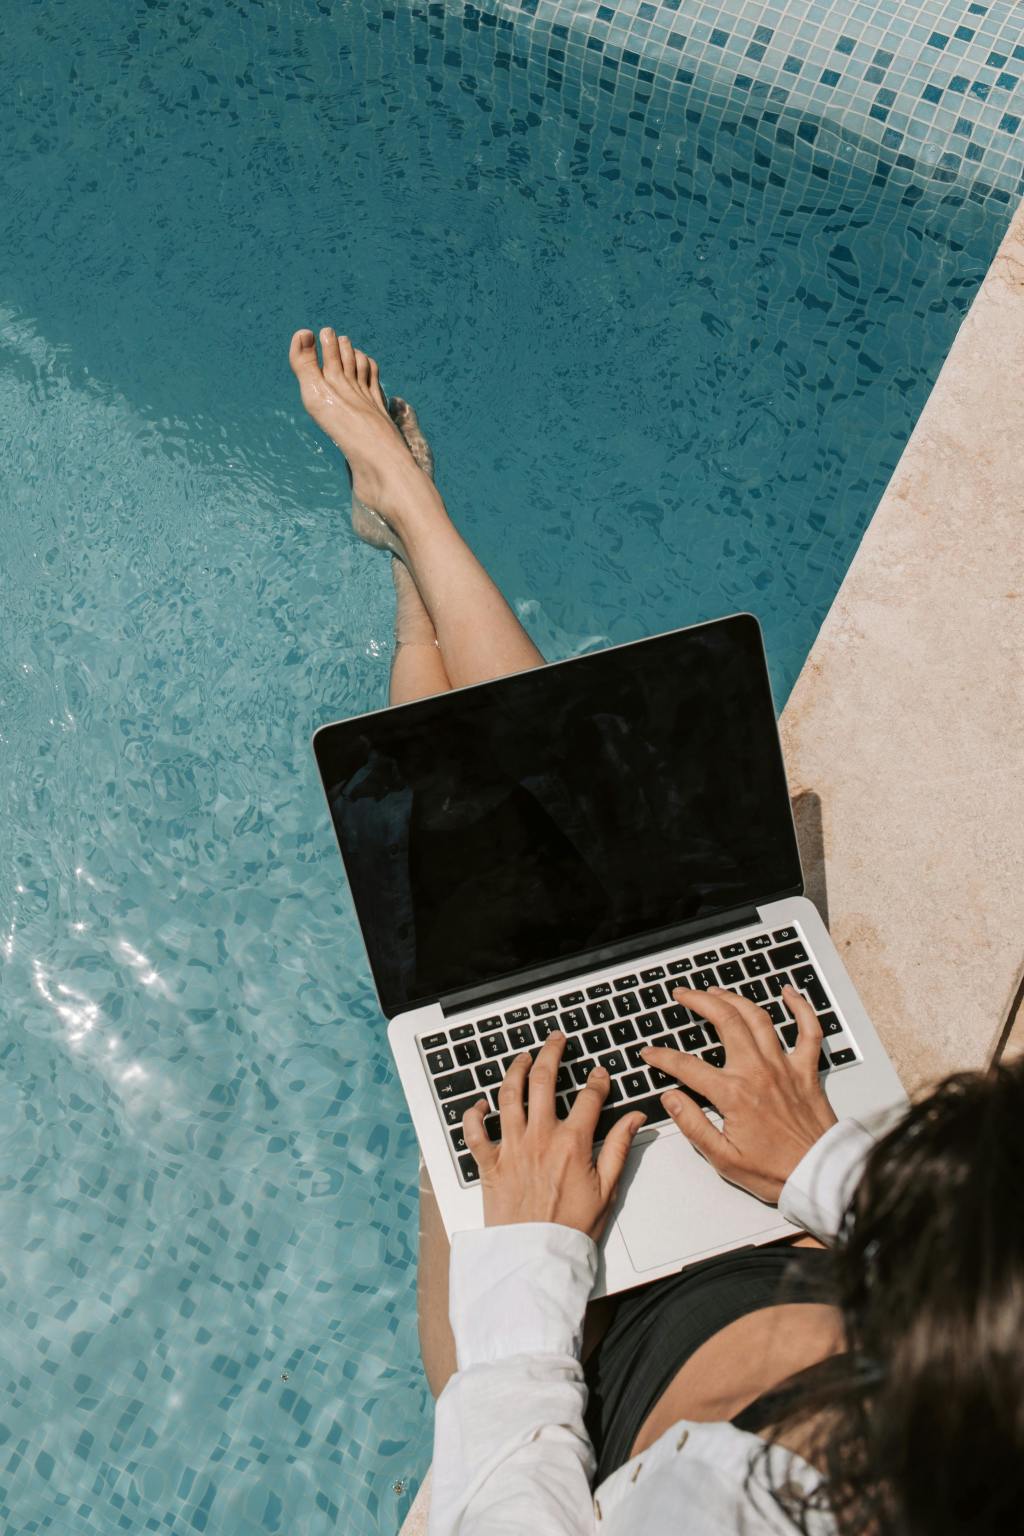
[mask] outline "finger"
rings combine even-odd
[[[722,1172],[729,1145],[724,1134],[716,1128],[697,1104],[684,1093],[674,1090],[667,1090],[661,1097],[674,1122],[698,1152],[702,1154],[717,1171]]]
[[[558,1068],[566,1037],[560,1031],[554,1031],[548,1036],[530,1068],[528,1092],[528,1118],[531,1125],[549,1126],[555,1120],[555,1083]]]
[[[642,1113],[624,1114],[615,1124],[605,1140],[596,1162],[596,1170],[603,1198],[611,1202],[634,1138],[647,1117]]]
[[[722,1071],[692,1054],[669,1048],[650,1046],[641,1048],[639,1055],[649,1066],[660,1069],[684,1084],[702,1093],[716,1103],[722,1086],[728,1080],[723,1078]]]
[[[610,1077],[606,1070],[596,1066],[589,1074],[586,1084],[577,1094],[572,1104],[565,1124],[578,1131],[587,1138],[587,1145],[592,1147],[594,1131],[610,1086]]]
[[[798,1030],[797,1041],[790,1056],[795,1064],[817,1075],[817,1066],[823,1035],[822,1028],[815,1012],[808,1000],[789,984],[783,990],[782,996],[797,1022]]]
[[[777,1058],[784,1050],[782,1043],[776,1033],[772,1019],[764,1009],[742,995],[730,991],[730,1000],[747,1024],[754,1043],[763,1054]]]
[[[526,1115],[523,1099],[524,1083],[532,1061],[527,1052],[516,1058],[508,1070],[498,1090],[499,1117],[503,1141],[514,1140],[525,1133]]]
[[[486,1098],[482,1098],[479,1102],[465,1111],[462,1124],[463,1135],[468,1149],[475,1158],[481,1176],[492,1168],[497,1158],[498,1144],[491,1141],[484,1125],[484,1119],[490,1107]]]
[[[710,1021],[717,1028],[731,1067],[741,1066],[744,1060],[750,1061],[756,1049],[749,1026],[743,1016],[735,1006],[736,996],[720,988],[703,991],[678,988],[673,992],[691,1011]]]

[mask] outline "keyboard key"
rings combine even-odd
[[[598,1064],[608,1072],[609,1076],[613,1077],[626,1070],[627,1064],[624,1055],[619,1051],[613,1051],[598,1056]]]
[[[720,1038],[714,1025],[706,1020],[701,1020],[701,1024],[711,1043],[716,1044],[720,1043]]]
[[[630,974],[615,979],[614,984],[615,991],[624,991],[636,988],[639,984],[638,977],[634,974]]]
[[[506,1023],[511,1024],[518,1024],[529,1018],[529,1010],[524,1007],[520,1007],[507,1012],[504,1016]]]
[[[582,1087],[586,1085],[589,1078],[590,1073],[593,1069],[594,1063],[590,1058],[585,1060],[577,1061],[572,1064],[571,1070],[578,1086]]]
[[[420,1043],[425,1051],[430,1051],[445,1045],[447,1038],[444,1032],[439,1032],[421,1038]]]
[[[500,1015],[495,1015],[483,1019],[478,1022],[477,1027],[478,1033],[483,1034],[500,1028],[503,1022]]]
[[[702,1060],[717,1068],[724,1067],[726,1058],[725,1048],[720,1045],[700,1053]]]
[[[641,971],[641,981],[647,983],[657,981],[665,977],[666,972],[664,966],[659,965]]]
[[[819,1022],[825,1036],[830,1036],[841,1032],[842,1026],[836,1015],[833,1012],[830,1011],[819,1014]]]
[[[692,1015],[684,1006],[677,1003],[673,1003],[662,1010],[662,1019],[669,1028],[680,1028],[690,1023],[692,1019]]]
[[[679,1037],[680,1043],[684,1051],[696,1051],[702,1049],[706,1043],[704,1031],[701,1027],[695,1025],[681,1031]]]
[[[714,949],[709,949],[695,955],[694,960],[695,964],[699,967],[707,966],[717,961],[719,957],[718,951]]]
[[[557,1007],[554,997],[537,1002],[532,1005],[532,1013],[536,1016],[540,1016],[548,1014],[555,1011]]]
[[[606,982],[602,982],[588,987],[586,990],[588,998],[598,998],[610,995],[612,989],[610,983]]]
[[[457,1045],[454,1052],[456,1061],[462,1066],[468,1066],[482,1059],[479,1044],[474,1040],[469,1040]]]
[[[463,1132],[461,1126],[450,1130],[450,1136],[453,1147],[456,1152],[463,1152],[467,1149]]]
[[[743,970],[739,963],[734,960],[720,964],[717,968],[717,973],[720,985],[728,987],[743,980]]]
[[[610,1041],[607,1032],[602,1028],[588,1030],[582,1037],[583,1043],[587,1050],[593,1054],[610,1049]]]
[[[563,1063],[577,1061],[583,1054],[583,1046],[579,1036],[572,1035],[567,1037],[561,1058]]]
[[[838,1066],[844,1065],[856,1060],[856,1054],[854,1050],[850,1048],[843,1048],[831,1054],[831,1065]]]
[[[459,1167],[466,1182],[471,1183],[479,1181],[479,1172],[475,1160],[470,1153],[466,1153],[458,1158]]]
[[[635,992],[626,992],[618,995],[613,999],[616,1011],[620,1017],[626,1017],[640,1012],[640,1003]]]
[[[617,1045],[625,1045],[637,1038],[635,1025],[629,1020],[615,1022],[611,1027],[610,1032],[612,1041]]]
[[[496,1143],[502,1141],[501,1133],[500,1116],[496,1113],[484,1117],[484,1130],[491,1142]]]
[[[636,1021],[640,1036],[648,1039],[653,1036],[661,1033],[663,1029],[663,1024],[659,1014],[647,1013],[640,1016]]]
[[[793,927],[786,927],[773,932],[772,936],[775,942],[781,944],[789,941],[793,941],[797,940],[797,930]]]
[[[563,1030],[568,1033],[584,1028],[587,1022],[586,1016],[583,1009],[579,1007],[573,1007],[560,1015],[560,1022]]]
[[[737,942],[722,947],[721,954],[723,959],[729,959],[735,956],[744,954],[745,945],[741,942]]]
[[[692,989],[705,991],[718,984],[714,971],[709,969],[695,972],[690,979],[688,984]]]
[[[768,995],[765,985],[759,979],[742,983],[739,989],[740,993],[754,1002],[760,1004],[766,1000]]]
[[[467,1070],[453,1072],[448,1076],[436,1078],[434,1086],[437,1097],[442,1100],[454,1099],[458,1096],[472,1091],[474,1085],[472,1073]]]
[[[650,1041],[651,1048],[673,1050],[678,1049],[676,1038],[670,1034],[663,1034]]]
[[[557,1018],[552,1018],[548,1017],[534,1021],[533,1027],[538,1041],[544,1041],[551,1033],[559,1028],[559,1024]]]
[[[785,986],[791,985],[791,978],[787,972],[782,972],[776,975],[771,975],[766,978],[766,984],[769,991],[773,997],[779,997]]]
[[[442,1106],[442,1114],[446,1124],[450,1127],[461,1126],[465,1112],[486,1097],[484,1093],[477,1092],[469,1096],[447,1101]],[[465,1076],[471,1078],[471,1074],[467,1072]]]
[[[786,1022],[786,1013],[782,1005],[775,1001],[769,1001],[764,1004],[765,1009],[774,1024],[780,1025]]]
[[[563,1008],[572,1008],[584,1001],[584,995],[582,991],[575,991],[559,996],[559,1005]]]
[[[642,1004],[645,1009],[657,1007],[668,1001],[664,988],[658,985],[651,985],[641,988],[639,996]]]
[[[467,1024],[450,1030],[450,1039],[452,1042],[464,1040],[474,1037],[475,1033],[475,1026],[472,1024]]]
[[[762,933],[748,938],[746,942],[748,950],[756,950],[770,946],[771,940],[767,933]]]
[[[509,1048],[504,1034],[499,1033],[483,1035],[481,1042],[483,1049],[484,1056],[488,1058],[498,1057],[505,1054]]]
[[[509,1042],[514,1051],[520,1052],[527,1048],[534,1043],[534,1036],[531,1027],[525,1023],[509,1029],[507,1033]]]
[[[603,1000],[587,1004],[587,1011],[591,1023],[598,1024],[611,1020],[614,1016],[611,1004],[606,1000]]]
[[[819,1053],[817,1069],[819,1073],[828,1070],[831,1064],[828,1054],[822,1046]]]
[[[450,1051],[443,1049],[428,1054],[426,1059],[429,1072],[434,1076],[451,1070],[454,1066],[454,1061]]]
[[[793,972],[793,984],[806,994],[812,1006],[817,1011],[828,1009],[830,1005],[830,1000],[816,972],[811,965],[797,967]]]
[[[798,1035],[798,1025],[794,1022],[790,1022],[782,1025],[778,1032],[780,1033],[787,1048],[792,1049],[796,1042]]]
[[[555,1109],[556,1117],[563,1120],[567,1118],[570,1112],[572,1100],[567,1094],[557,1094],[555,1101]]]
[[[661,1089],[680,1086],[677,1079],[673,1078],[671,1075],[656,1067],[650,1066],[649,1069],[652,1082],[655,1087]]]
[[[571,1071],[565,1064],[559,1066],[556,1078],[556,1090],[559,1092],[568,1092],[574,1089],[575,1083]]]
[[[638,1042],[628,1047],[625,1053],[629,1067],[635,1069],[642,1068],[645,1064],[644,1060],[640,1053],[646,1046],[643,1042]]]
[[[598,1118],[594,1133],[594,1144],[604,1139],[623,1113],[634,1113],[639,1110],[646,1113],[645,1126],[661,1123],[669,1119],[669,1114],[656,1094],[646,1098],[626,1100],[621,1106],[603,1108]]]
[[[772,969],[767,956],[756,953],[744,958],[743,965],[748,976],[755,977],[768,973]]]
[[[669,975],[679,975],[691,970],[693,966],[692,960],[688,958],[669,962],[667,967]]]
[[[622,1087],[625,1095],[630,1098],[649,1092],[649,1084],[645,1073],[641,1071],[634,1071],[624,1075],[621,1080]]]
[[[476,1077],[480,1087],[490,1087],[500,1083],[503,1075],[499,1064],[494,1061],[488,1061],[483,1063],[476,1068]]]
[[[791,968],[796,965],[807,961],[808,957],[806,951],[801,943],[798,942],[772,949],[769,954],[773,969],[777,971]]]

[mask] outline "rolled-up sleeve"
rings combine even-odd
[[[853,1118],[845,1118],[838,1121],[815,1143],[792,1171],[779,1197],[778,1208],[785,1218],[828,1244],[836,1238],[846,1207],[862,1174],[864,1160],[877,1138]]]
[[[592,1536],[595,1528],[591,1489],[596,1460],[583,1421],[587,1391],[579,1358],[584,1314],[597,1271],[597,1248],[583,1232],[553,1223],[524,1223],[452,1234],[449,1297],[458,1368],[437,1400],[429,1536]]]

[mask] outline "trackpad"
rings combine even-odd
[[[757,1242],[763,1234],[777,1229],[781,1219],[777,1211],[722,1179],[680,1133],[670,1133],[633,1148],[620,1183],[617,1226],[637,1272],[676,1262],[685,1262],[707,1252],[747,1242]]]

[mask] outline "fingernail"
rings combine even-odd
[[[602,1077],[607,1075],[606,1070],[599,1066],[596,1066],[591,1070],[590,1077]]]

